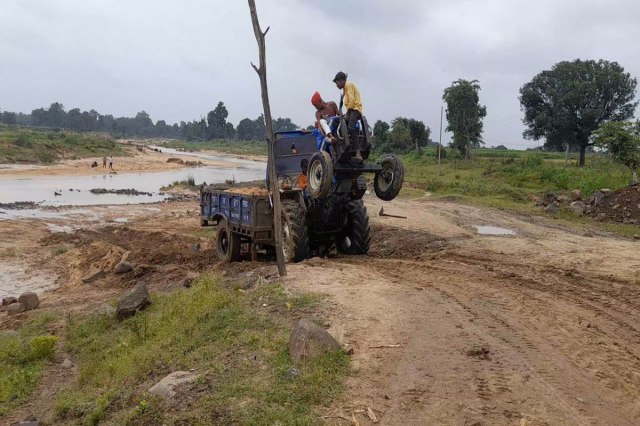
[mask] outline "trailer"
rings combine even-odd
[[[221,190],[210,186],[200,189],[200,206],[201,226],[217,225],[216,241],[217,251],[221,260],[230,262],[239,260],[242,243],[247,245],[254,260],[259,246],[274,246],[273,225],[273,209],[267,190],[245,189],[240,188]]]

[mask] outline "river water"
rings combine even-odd
[[[193,176],[196,184],[206,183],[218,183],[233,179],[238,182],[265,179],[266,163],[235,158],[197,153],[185,153],[166,148],[161,148],[164,155],[175,157],[186,155],[210,160],[223,161],[229,166],[221,167],[204,166],[155,172],[110,174],[83,176],[29,176],[17,178],[0,178],[0,203],[24,202],[29,201],[38,203],[44,206],[129,204],[148,203],[161,201],[168,196],[160,194],[160,188],[175,181],[186,180],[189,176]],[[94,194],[88,191],[94,188],[117,189],[134,189],[153,194],[145,195]]]

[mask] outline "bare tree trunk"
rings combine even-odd
[[[250,63],[259,76],[261,87],[261,93],[264,112],[269,161],[269,175],[270,189],[274,210],[273,219],[274,235],[278,268],[280,276],[287,276],[284,256],[282,248],[282,240],[281,203],[274,159],[274,138],[272,120],[269,101],[267,84],[265,36],[269,30],[269,26],[263,33],[261,29],[256,11],[255,0],[248,0],[252,23],[259,50],[259,68],[252,63]]]
[[[584,167],[585,165],[585,158],[586,150],[587,146],[582,144],[580,146],[579,166],[580,167]]]

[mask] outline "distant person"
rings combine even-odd
[[[91,165],[92,168],[96,168],[98,167],[98,163],[97,161],[93,161],[93,163]]]
[[[343,90],[341,101],[341,108],[343,103],[347,110],[346,115],[348,133],[350,142],[355,145],[356,152],[355,156],[350,159],[354,162],[359,163],[363,163],[363,158],[361,154],[360,146],[357,137],[357,122],[362,119],[362,115],[363,109],[361,97],[358,89],[353,82],[347,82],[347,76],[348,75],[341,71],[336,74],[333,81],[340,90]]]
[[[301,164],[301,174],[299,175],[297,179],[297,183],[298,187],[304,191],[306,189],[307,183],[307,174],[309,161],[306,159],[302,159]]]
[[[106,168],[107,166],[107,157],[105,156],[103,156],[102,161],[103,168]]]
[[[112,154],[109,158],[109,169],[112,170],[113,170],[113,156]]]
[[[340,112],[336,103],[331,101],[327,102],[324,101],[316,90],[311,99],[311,103],[316,109],[316,126],[322,133],[333,141],[334,137],[328,124],[327,119],[333,116],[341,116]]]

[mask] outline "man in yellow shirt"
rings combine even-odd
[[[361,97],[358,89],[352,81],[347,82],[347,76],[344,72],[340,71],[336,75],[333,81],[340,90],[343,90],[342,101],[347,109],[345,116],[350,143],[355,144],[356,153],[354,157],[352,157],[352,161],[358,163],[362,163],[363,159],[361,153],[360,147],[357,136],[357,121],[362,119],[362,114],[363,110]]]

